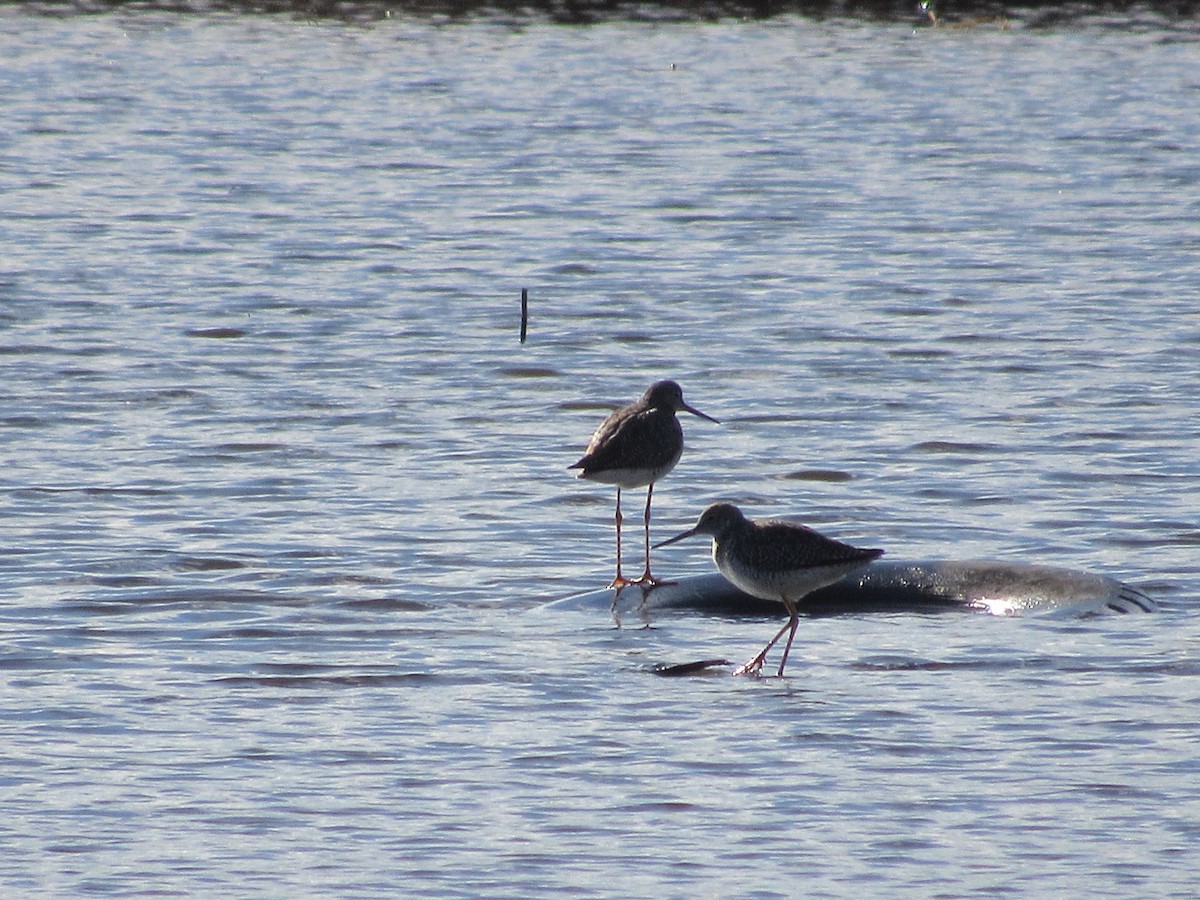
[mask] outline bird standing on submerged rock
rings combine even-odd
[[[738,588],[758,598],[780,601],[788,609],[789,621],[758,654],[736,670],[734,674],[760,673],[767,654],[785,632],[789,634],[777,674],[782,676],[798,624],[797,602],[813,591],[831,584],[882,555],[880,549],[860,549],[829,538],[807,527],[779,520],[748,520],[737,507],[729,503],[717,503],[706,508],[693,528],[658,544],[655,549],[698,534],[712,536],[713,558],[723,576]]]
[[[685,411],[718,424],[717,420],[688,405],[684,400],[680,386],[675,381],[666,380],[653,383],[637,401],[610,414],[596,430],[582,458],[568,468],[580,470],[576,477],[617,486],[616,514],[617,573],[609,587],[621,587],[631,584],[658,584],[651,574],[649,529],[651,501],[654,483],[672,470],[680,459],[683,448],[683,431],[676,417],[676,412]],[[623,520],[620,505],[622,488],[635,488],[647,486],[647,496],[644,515],[645,531],[645,570],[640,578],[632,580],[623,577],[621,567],[621,528]]]

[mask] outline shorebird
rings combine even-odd
[[[617,486],[615,521],[617,569],[615,577],[609,586],[619,588],[629,584],[654,585],[660,582],[651,575],[649,526],[651,516],[650,509],[654,483],[671,471],[680,459],[683,448],[683,433],[675,413],[683,411],[719,424],[717,420],[688,405],[684,400],[680,386],[675,381],[666,380],[653,383],[637,401],[610,414],[595,431],[581,459],[568,468],[579,470],[576,477]],[[644,516],[645,538],[645,570],[640,578],[631,581],[621,574],[621,530],[623,519],[620,505],[622,488],[635,488],[647,486],[647,495]]]
[[[760,673],[768,653],[785,632],[789,633],[777,674],[782,676],[798,624],[797,602],[809,593],[834,582],[882,555],[884,551],[877,549],[860,549],[827,537],[807,527],[779,520],[748,520],[737,507],[729,503],[716,503],[705,509],[694,527],[654,546],[661,547],[698,534],[712,536],[712,557],[723,576],[738,588],[758,598],[782,602],[789,614],[789,620],[759,653],[736,670],[735,675]]]

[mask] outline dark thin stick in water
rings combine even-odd
[[[678,677],[701,673],[712,668],[730,666],[730,661],[723,659],[710,659],[673,665],[669,664],[659,664],[652,667],[649,672],[664,677]]]
[[[526,340],[528,317],[528,292],[526,288],[522,288],[521,295],[521,314],[520,337],[520,343],[524,344]]]

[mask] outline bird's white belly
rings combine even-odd
[[[624,488],[633,488],[644,487],[657,481],[671,471],[673,464],[654,468],[637,468],[609,469],[583,474],[576,476],[599,483],[615,485]]]

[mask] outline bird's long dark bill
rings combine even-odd
[[[688,405],[684,404],[682,408],[693,415],[707,420],[717,424],[721,424],[718,420]]]
[[[652,549],[656,549],[679,541],[692,536],[698,533],[696,529],[693,528],[675,536],[654,545],[653,545]]]

